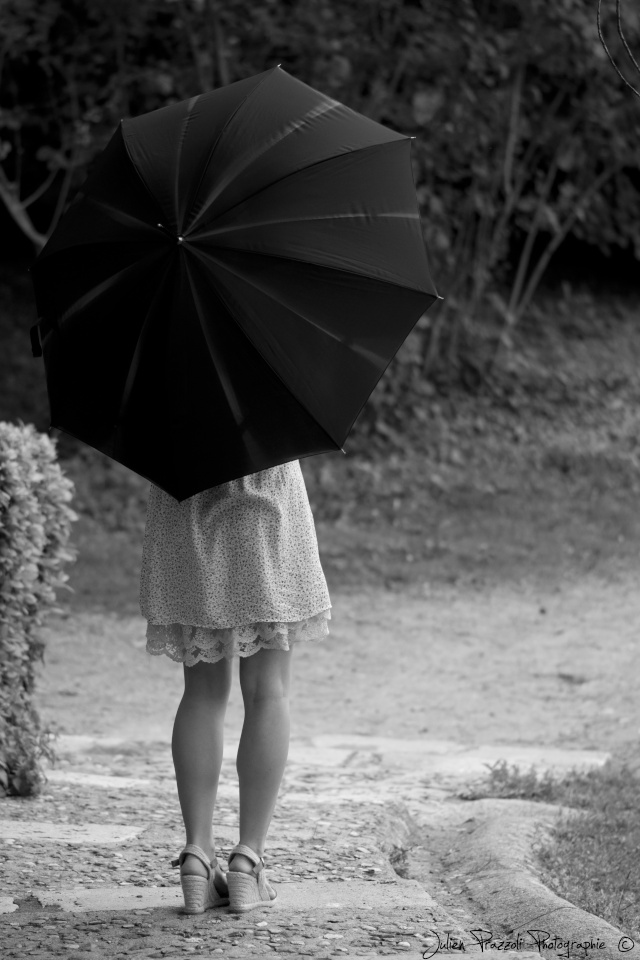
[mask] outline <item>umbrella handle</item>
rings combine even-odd
[[[43,355],[43,351],[42,344],[45,337],[54,329],[55,325],[51,320],[45,317],[40,317],[37,323],[30,328],[30,334],[33,357],[39,357]]]
[[[43,355],[41,340],[39,334],[40,322],[30,327],[30,333],[32,352],[33,357],[39,357]]]

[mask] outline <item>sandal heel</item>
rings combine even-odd
[[[254,869],[252,873],[228,870],[227,875],[227,882],[229,893],[229,907],[230,911],[239,913],[262,907],[271,907],[277,899],[277,893],[267,880],[264,868],[264,859],[257,856],[254,851],[244,845],[237,845],[229,856],[229,864],[236,853],[244,855],[254,863]]]
[[[181,877],[181,883],[184,899],[184,912],[190,914],[201,914],[205,912],[205,903],[207,899],[209,887],[209,881],[203,877],[186,875]]]
[[[177,859],[171,861],[173,867],[181,867],[187,855],[192,855],[201,861],[207,872],[207,877],[191,874],[181,875],[181,885],[184,898],[184,913],[191,914],[201,914],[213,907],[227,906],[229,902],[229,896],[220,894],[215,885],[215,871],[218,866],[217,857],[210,861],[208,856],[199,846],[192,844],[187,844]],[[226,878],[220,867],[223,877]]]
[[[258,886],[258,882],[254,876],[237,871],[228,871],[227,880],[229,891],[229,907],[232,912],[244,912],[259,907],[270,907],[275,903],[275,898],[262,898]]]

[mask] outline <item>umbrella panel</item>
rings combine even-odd
[[[43,347],[52,424],[94,445],[103,443],[111,433],[127,375],[129,360],[134,350],[141,326],[158,286],[158,256],[144,258],[133,265],[125,263],[125,252],[119,244],[102,261],[82,250],[72,266],[68,259],[53,257],[46,262],[46,272],[56,270],[61,284],[82,300],[84,293],[89,297],[81,312],[55,324],[44,340]],[[99,298],[91,298],[92,293],[104,278],[108,285]],[[121,266],[117,284],[113,283],[113,267],[117,260]]]
[[[186,225],[189,231],[196,229],[199,223],[219,216],[252,195],[300,170],[339,154],[344,154],[368,146],[407,138],[353,111],[276,67],[268,73],[229,122],[210,155]]]
[[[207,156],[210,162],[218,141],[230,119],[265,77],[266,73],[238,81],[205,94],[123,121],[120,129],[130,167],[157,203],[161,212],[160,220],[175,234],[184,232],[187,213],[191,210],[206,178]]]
[[[148,320],[145,348],[139,352],[136,375],[110,439],[102,447],[104,452],[135,470],[180,500],[207,488],[295,458],[338,448],[320,424],[303,407],[260,356],[220,300],[186,258],[181,258],[176,279],[171,283],[174,298],[158,296]]]
[[[213,248],[246,250],[311,262],[383,280],[434,294],[434,286],[430,278],[410,164],[410,140],[404,139],[332,158],[300,171],[266,188],[229,212],[191,234],[188,240]]]
[[[302,404],[326,430],[338,446],[342,446],[363,405],[407,335],[436,297],[366,277],[356,276],[306,263],[295,263],[285,259],[224,251],[209,252],[202,259],[202,270],[208,270],[210,286],[219,290],[235,319],[259,353]]]
[[[109,254],[102,247],[114,242],[167,242],[167,237],[159,233],[156,225],[162,221],[162,209],[147,190],[131,162],[119,127],[103,151],[93,164],[89,175],[32,267],[32,272],[39,315],[51,315],[51,296],[64,298],[67,280],[56,284],[55,271],[46,275],[43,271],[48,259],[64,250],[73,248],[73,256],[81,256],[83,248],[88,244],[94,247],[89,255],[99,260]]]

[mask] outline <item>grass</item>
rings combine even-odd
[[[502,761],[490,766],[486,779],[464,795],[465,800],[486,797],[527,799],[561,805],[569,810],[561,813],[553,828],[548,842],[542,844],[537,851],[543,881],[553,891],[576,906],[607,921],[637,941],[640,937],[640,821],[640,777],[626,766],[607,761],[602,767],[584,772],[572,771],[561,779],[547,772],[541,775],[534,769],[523,771]]]

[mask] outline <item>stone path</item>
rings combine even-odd
[[[440,939],[444,952],[455,952],[456,936],[468,952],[480,952],[471,932],[482,920],[464,898],[441,897],[428,867],[418,879],[407,879],[406,854],[421,830],[439,821],[454,827],[469,818],[469,806],[455,794],[497,759],[556,770],[603,763],[604,753],[509,747],[466,748],[449,742],[332,735],[294,741],[267,847],[267,867],[280,896],[274,907],[236,916],[221,908],[196,918],[183,915],[178,873],[169,864],[184,844],[169,747],[166,743],[87,737],[60,737],[59,759],[43,795],[36,800],[0,799],[0,932],[3,960],[31,957],[163,957],[194,953],[240,957],[287,954],[322,958],[346,956],[433,955]],[[226,745],[218,802],[218,846],[223,859],[237,840],[236,741]],[[521,945],[512,954],[525,960],[532,947]]]

